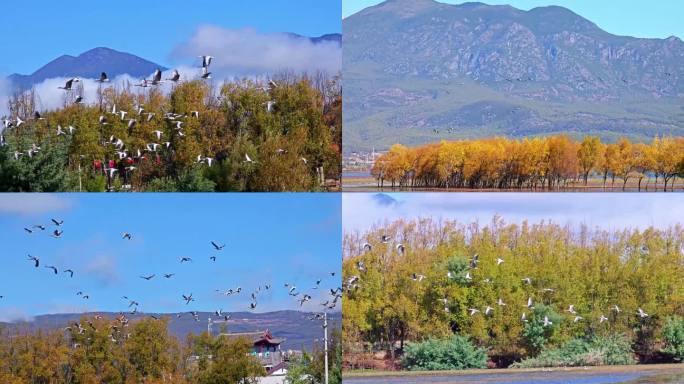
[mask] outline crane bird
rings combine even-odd
[[[211,79],[211,72],[208,71],[208,67],[203,67],[201,78],[204,79]]]
[[[213,56],[205,55],[201,56],[198,57],[202,58],[202,67],[205,68],[209,67],[213,58],[214,58]]]
[[[71,91],[72,89],[73,83],[77,82],[81,82],[79,78],[72,78],[66,82],[64,87],[58,87],[58,89],[62,89],[67,91]]]
[[[177,83],[180,79],[180,75],[178,71],[179,70],[174,69],[173,74],[171,77],[172,78],[165,79],[171,81],[175,83]]]
[[[151,84],[155,86],[160,84],[164,82],[163,81],[162,78],[161,80],[162,74],[160,69],[156,69],[151,80],[150,81]]]
[[[96,82],[101,83],[109,82],[110,81],[106,73],[107,72],[102,72],[99,79],[96,80]]]
[[[28,260],[30,260],[34,262],[34,267],[37,268],[39,267],[40,263],[40,258],[35,256],[28,255]]]

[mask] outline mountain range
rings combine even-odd
[[[132,54],[118,51],[104,47],[99,47],[87,51],[77,56],[63,55],[48,63],[30,75],[14,74],[7,77],[14,88],[26,89],[49,78],[66,77],[99,78],[101,72],[106,72],[110,78],[125,74],[138,78],[150,76],[156,69],[167,70],[168,68]],[[286,34],[295,38],[307,39],[314,44],[319,44],[329,42],[334,42],[341,44],[342,36],[338,34],[328,34],[317,37],[308,37],[290,33]]]
[[[166,70],[167,68],[134,55],[99,46],[77,56],[63,55],[55,59],[29,75],[13,74],[8,77],[14,87],[26,89],[49,78],[65,77],[99,78],[102,71],[107,73],[110,79],[122,74],[128,74],[134,77],[147,77],[157,69]]]
[[[288,310],[262,313],[240,312],[230,313],[231,319],[227,327],[227,332],[250,332],[270,330],[274,337],[286,339],[282,345],[282,349],[311,350],[314,339],[321,339],[323,335],[322,325],[320,321],[310,321],[311,313]],[[0,328],[5,328],[11,331],[26,331],[49,330],[65,327],[79,320],[84,316],[100,315],[112,320],[120,314],[116,313],[98,312],[86,314],[54,314],[37,316],[30,321],[10,323],[0,323]],[[126,315],[132,322],[144,316],[154,315],[158,317],[169,316],[169,332],[180,340],[184,340],[188,333],[198,334],[207,330],[207,317],[215,317],[213,313],[199,312],[200,322],[196,322],[189,313],[183,313],[179,319],[177,313],[161,314],[142,314]],[[329,329],[341,328],[341,311],[328,313]],[[213,324],[212,334],[219,334],[221,324]]]
[[[518,137],[567,133],[574,137],[595,134],[610,142],[622,136],[639,141],[647,141],[658,135],[684,135],[684,43],[680,38],[652,39],[613,35],[601,29],[597,25],[565,8],[557,6],[539,7],[526,11],[503,5],[492,6],[481,3],[445,4],[430,0],[390,0],[363,10],[343,20],[344,132],[345,153],[356,150],[385,149],[395,143],[413,145],[445,139],[457,139],[493,136]]]

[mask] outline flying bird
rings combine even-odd
[[[140,276],[141,278],[146,280],[149,281],[156,276],[154,275],[156,274],[151,274],[153,275],[145,276]]]
[[[160,69],[156,69],[151,81],[149,82],[153,85],[158,85],[164,82],[163,81],[161,78],[162,74]]]
[[[201,78],[204,79],[211,79],[211,72],[208,71],[208,67],[203,67]]]
[[[175,83],[179,81],[180,79],[180,75],[178,71],[174,69],[172,77],[167,79]]]
[[[40,259],[39,258],[34,256],[28,255],[28,259],[34,261],[34,265],[37,269],[38,268],[40,263]]]
[[[225,246],[225,244],[221,245],[218,245],[216,242],[212,241],[211,242],[211,243],[215,249],[219,251],[220,251],[221,249],[222,251]]]
[[[45,268],[52,269],[55,275],[58,274],[58,269],[54,266],[45,266]]]
[[[72,269],[67,269],[62,272],[64,273],[70,273],[70,277],[73,278],[74,272]]]
[[[96,80],[96,82],[101,83],[109,82],[110,81],[106,73],[104,72],[102,72],[99,79]]]
[[[58,89],[62,89],[64,90],[71,91],[74,82],[78,82],[81,80],[77,78],[72,78],[66,82],[64,87],[58,87]]]
[[[202,58],[202,67],[205,68],[209,67],[213,58],[214,58],[213,56],[204,55],[198,57]]]
[[[122,233],[122,239],[132,240],[132,235],[129,233],[126,232]]]

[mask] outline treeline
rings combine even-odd
[[[485,348],[492,365],[503,367],[552,349],[566,347],[571,342],[587,350],[611,351],[606,345],[625,345],[619,341],[626,337],[628,350],[620,350],[621,356],[636,356],[643,362],[665,361],[683,357],[684,337],[679,337],[681,345],[668,344],[678,332],[664,330],[672,317],[684,313],[684,228],[607,231],[565,227],[552,224],[505,224],[496,217],[489,226],[425,220],[407,222],[401,221],[360,234],[345,234],[343,275],[346,295],[343,305],[343,320],[345,359],[348,367],[359,367],[371,352],[385,349],[396,362],[409,343],[429,342],[423,346],[411,348],[411,359],[427,350],[449,350],[450,341],[437,348],[432,340],[451,340],[455,335],[466,337],[474,346],[471,355],[480,367],[480,348]],[[472,347],[459,346],[462,355]],[[599,354],[594,354],[594,364],[601,360]],[[456,339],[456,345],[462,345],[462,339]]]
[[[598,137],[587,136],[581,142],[575,141],[564,135],[516,140],[500,138],[466,141],[447,141],[411,148],[397,144],[375,161],[370,174],[378,180],[378,186],[383,187],[387,182],[393,187],[498,189],[561,189],[573,185],[587,185],[591,177],[601,178],[603,189],[610,180],[610,187],[614,189],[616,180],[624,191],[629,180],[635,182],[638,190],[647,189],[653,179],[653,189],[658,188],[658,181],[662,182],[662,189],[667,190],[668,186],[674,190],[677,177],[684,178],[684,138],[657,137],[649,144],[632,142],[623,138],[616,143],[603,144]]]
[[[137,93],[129,86],[99,89],[98,99],[76,102],[77,90],[65,93],[63,108],[55,111],[37,111],[36,95],[32,92],[18,94],[9,101],[11,116],[7,118],[0,146],[0,191],[11,191],[281,191],[323,190],[327,180],[340,180],[342,100],[339,79],[320,75],[311,77],[283,74],[267,83],[246,80],[224,83],[218,91],[203,81],[180,82],[167,94],[156,88]]]
[[[132,322],[128,325],[124,322],[91,317],[82,319],[63,330],[18,334],[8,329],[1,330],[0,337],[0,381],[4,384],[72,384],[185,383],[230,384],[252,380],[265,374],[264,370],[250,353],[252,349],[251,339],[210,338],[206,333],[198,336],[189,335],[184,346],[167,332],[167,319],[156,320],[148,318]]]

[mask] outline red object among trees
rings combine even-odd
[[[102,167],[102,162],[99,160],[94,160],[93,162],[93,166],[95,170],[100,170]]]

